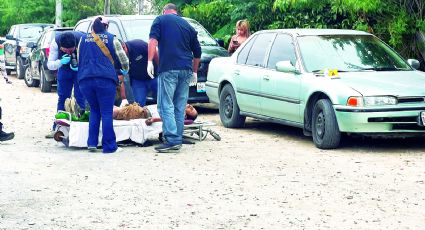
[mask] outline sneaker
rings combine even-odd
[[[10,140],[14,138],[14,134],[13,132],[11,133],[7,133],[3,131],[1,131],[0,134],[0,141],[5,141]]]
[[[180,144],[172,145],[167,143],[163,143],[165,144],[162,144],[154,148],[157,152],[163,153],[174,152],[179,152],[180,148],[181,150],[182,145]]]
[[[45,135],[45,138],[50,139],[54,137],[55,133],[55,132],[56,131],[53,130],[49,131],[49,133]]]
[[[93,146],[88,146],[87,148],[89,152],[96,152],[97,151],[97,147]]]

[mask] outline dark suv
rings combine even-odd
[[[16,70],[18,79],[22,79],[24,76],[24,67],[27,61],[27,58],[31,50],[25,45],[29,42],[35,42],[40,38],[41,34],[46,28],[51,28],[55,26],[52,24],[35,24],[21,24],[13,25],[6,36],[6,41],[3,43],[5,51],[4,55],[5,57],[5,61],[7,74],[10,74],[12,70]]]
[[[29,57],[28,65],[26,67],[24,80],[28,87],[36,87],[40,85],[41,92],[51,92],[52,84],[56,83],[57,77],[57,71],[52,71],[47,68],[47,63],[50,51],[50,45],[52,41],[54,41],[56,35],[65,31],[72,31],[73,28],[52,28],[44,31],[41,36],[36,43],[28,43],[27,46],[33,49],[32,50]]]
[[[210,102],[205,92],[205,83],[207,79],[208,65],[213,57],[228,56],[228,51],[221,47],[218,43],[201,24],[194,20],[189,18],[183,18],[186,20],[198,31],[198,39],[202,48],[202,54],[200,66],[198,72],[198,81],[197,86],[190,86],[188,102],[191,103],[203,103]],[[135,39],[141,39],[145,41],[149,41],[149,34],[152,22],[156,17],[156,15],[115,15],[111,16],[106,16],[109,21],[108,33],[109,32],[115,35],[124,42]],[[75,30],[87,33],[91,31],[91,27],[95,17],[91,17],[79,21],[74,28]],[[152,96],[148,94],[147,102],[150,103],[154,102]]]

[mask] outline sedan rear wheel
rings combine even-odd
[[[246,117],[241,115],[240,114],[239,106],[238,106],[234,90],[230,84],[224,86],[220,94],[219,112],[221,121],[225,127],[232,128],[238,128],[243,126],[245,122]]]
[[[333,149],[338,147],[341,139],[341,135],[333,108],[333,107],[329,99],[322,99],[317,101],[313,109],[312,124],[312,128],[313,140],[316,146],[321,149]]]

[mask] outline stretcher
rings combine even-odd
[[[113,120],[113,126],[117,142],[129,140],[139,144],[144,144],[146,140],[159,137],[162,132],[162,122],[155,122],[150,125],[145,124],[146,119],[134,119],[130,120]],[[80,122],[63,119],[55,119],[56,126],[54,138],[56,141],[61,142],[67,147],[87,147],[88,132],[89,126],[89,122]],[[191,138],[202,142],[210,134],[215,140],[220,141],[221,137],[209,127],[215,125],[214,123],[197,121],[184,126],[184,137]],[[99,144],[101,144],[102,130],[99,131]]]
[[[209,133],[215,140],[220,141],[221,139],[220,135],[211,129],[210,126],[215,126],[215,123],[211,122],[195,121],[191,124],[186,124],[184,127],[183,136],[187,138],[195,139],[196,140],[201,141],[205,140]]]

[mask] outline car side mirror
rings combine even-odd
[[[36,43],[32,42],[28,42],[27,45],[27,47],[32,49],[36,47]]]
[[[219,45],[220,46],[224,48],[224,40],[222,39],[216,39],[218,38],[215,39],[216,41]]]
[[[420,62],[418,60],[414,59],[408,59],[407,61],[409,65],[413,68],[417,70],[420,68]]]
[[[293,66],[289,60],[287,61],[280,61],[276,63],[276,69],[277,71],[282,72],[289,73],[300,74],[299,70],[297,70],[295,66]]]
[[[14,40],[16,39],[12,36],[14,35],[6,35],[6,39],[10,40]]]

